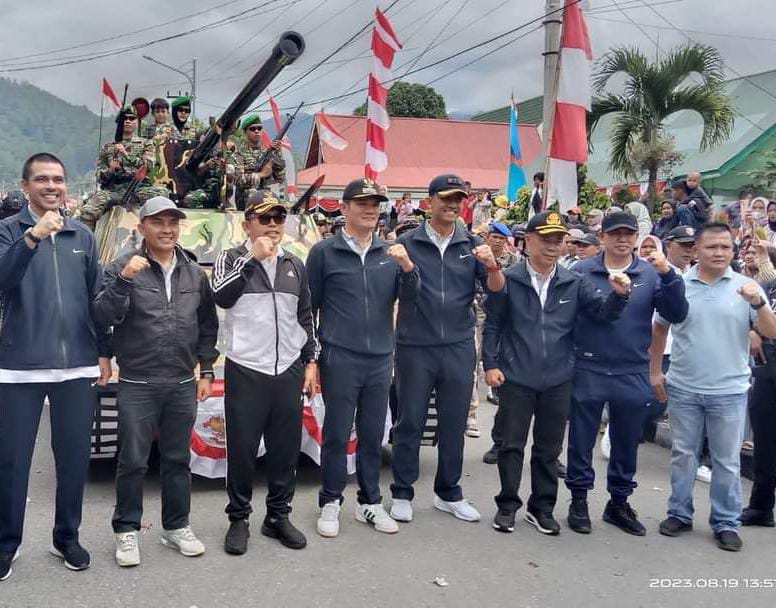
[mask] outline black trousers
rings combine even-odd
[[[754,448],[753,461],[754,477],[749,506],[756,509],[768,511],[774,509],[776,482],[776,381],[772,378],[766,378],[756,377],[749,403],[749,411],[753,434]],[[769,351],[768,356],[776,356],[776,352]]]
[[[529,509],[545,513],[552,513],[556,502],[558,486],[557,461],[562,449],[571,396],[571,381],[540,392],[508,381],[499,388],[499,406],[494,427],[499,429],[502,436],[502,442],[498,450],[498,468],[502,491],[494,498],[499,508],[515,513],[523,504],[518,495],[522,474],[525,446],[533,418],[533,443],[531,451],[531,494],[527,504]]]
[[[162,524],[164,529],[173,530],[188,526],[191,494],[190,454],[191,434],[197,413],[196,381],[192,380],[182,384],[145,384],[120,381],[118,386],[119,434],[119,448],[116,478],[116,505],[112,521],[114,533],[122,533],[140,529],[143,510],[143,481],[148,468],[148,459],[153,441],[157,436],[160,461]]]
[[[281,516],[291,513],[291,502],[295,492],[296,470],[301,444],[303,364],[298,360],[279,376],[262,374],[226,359],[225,368],[225,415],[227,450],[227,490],[229,502],[225,510],[231,521],[247,518],[252,511],[251,503],[255,462],[262,437],[266,448],[266,469],[268,490],[266,500],[268,515]]]
[[[347,449],[355,417],[357,441],[356,448],[356,473],[359,487],[357,499],[360,504],[376,504],[382,501],[379,484],[380,471],[382,462],[382,441],[384,434],[392,371],[392,355],[366,355],[325,344],[320,357],[320,369],[322,392],[325,403],[325,414],[321,455],[321,471],[322,485],[319,495],[320,507],[329,502],[344,500],[343,492],[347,484]]]
[[[419,476],[419,450],[432,391],[436,387],[438,462],[433,491],[443,500],[453,502],[463,499],[463,494],[459,484],[463,464],[464,434],[472,390],[476,356],[474,340],[470,339],[454,344],[424,347],[398,346],[396,351],[398,406],[398,417],[393,430],[393,468],[394,482],[391,487],[393,498],[411,500],[414,496],[413,485]]]
[[[53,540],[58,544],[67,545],[78,541],[78,532],[81,522],[83,497],[90,457],[91,431],[96,403],[96,391],[91,385],[93,379],[78,379],[57,383],[0,383],[0,553],[14,553],[21,543],[31,463],[44,400],[48,396],[50,404],[51,439],[56,469],[56,501]]]

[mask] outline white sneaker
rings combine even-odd
[[[172,530],[163,530],[161,534],[160,541],[164,546],[175,549],[184,556],[191,557],[202,555],[205,551],[205,546],[195,536],[189,525],[183,528]]]
[[[128,567],[140,565],[140,555],[138,543],[138,532],[132,531],[133,532],[119,533],[115,533],[116,547],[115,557],[118,565],[122,567]]]
[[[391,534],[399,532],[399,527],[395,520],[390,517],[380,502],[372,505],[362,504],[356,504],[355,516],[356,520],[365,523],[369,523],[373,524],[376,530],[383,533]]]
[[[600,443],[600,451],[603,458],[608,461],[610,458],[611,446],[609,430],[609,426],[607,425],[604,433]]]
[[[410,500],[402,499],[393,499],[390,514],[391,518],[396,521],[405,522],[410,522],[413,518],[413,510]]]
[[[481,435],[476,418],[468,418],[465,430],[465,436],[472,438],[479,438]]]
[[[464,521],[473,522],[479,521],[481,517],[479,512],[465,499],[453,502],[445,501],[435,495],[434,498],[434,507],[441,511],[454,515],[455,517]]]
[[[712,471],[710,468],[702,464],[697,470],[696,475],[696,479],[701,482],[709,484],[711,483]]]
[[[325,504],[321,509],[321,513],[317,521],[317,531],[321,536],[329,538],[338,536],[339,530],[339,516],[341,507],[338,501],[334,501]]]

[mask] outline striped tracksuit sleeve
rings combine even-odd
[[[243,293],[247,280],[256,267],[250,252],[240,257],[234,249],[221,251],[216,261],[212,277],[212,285],[214,298],[217,305],[226,309],[233,307]]]

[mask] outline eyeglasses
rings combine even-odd
[[[276,213],[261,215],[253,215],[249,218],[250,220],[257,219],[261,225],[266,226],[272,222],[277,225],[282,225],[285,223],[287,215],[284,211],[281,213]]]
[[[247,130],[253,132],[259,132],[263,130],[263,127],[259,126],[252,126],[247,128]]]

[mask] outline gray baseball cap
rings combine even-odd
[[[139,220],[141,221],[147,217],[153,216],[163,212],[171,211],[180,219],[186,219],[186,214],[180,209],[176,205],[173,201],[165,197],[157,196],[147,200],[140,209],[139,214]]]

